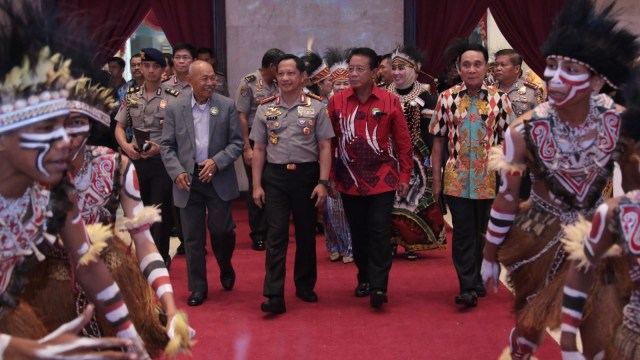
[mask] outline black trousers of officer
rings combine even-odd
[[[162,221],[152,225],[150,230],[157,248],[160,254],[166,262],[169,257],[169,250],[170,232],[173,225],[173,220],[172,211],[173,207],[172,198],[172,181],[168,174],[160,157],[159,156],[147,159],[133,160],[135,166],[139,184],[142,201],[145,206],[150,206],[159,205],[160,207]]]
[[[286,270],[286,257],[289,238],[289,219],[292,212],[295,231],[296,250],[294,266],[294,283],[298,292],[308,292],[314,289],[317,278],[315,223],[316,219],[315,198],[310,198],[313,189],[317,186],[319,177],[319,165],[316,161],[311,163],[296,164],[296,170],[288,170],[286,165],[267,164],[263,173],[263,186],[265,193],[265,209],[267,221],[266,258],[266,272],[263,295],[267,297],[280,297],[284,295],[284,289]]]
[[[480,270],[482,262],[484,242],[483,237],[486,232],[491,207],[493,199],[478,200],[445,195],[451,213],[453,226],[452,249],[452,258],[457,274],[459,282],[460,292],[475,291],[477,288],[482,286],[482,280],[480,274]]]
[[[205,250],[206,232],[204,219],[209,230],[211,246],[219,267],[221,277],[234,276],[234,271],[231,264],[231,260],[236,241],[235,224],[232,217],[231,201],[225,201],[220,198],[211,183],[203,183],[198,176],[197,165],[192,176],[189,198],[186,206],[180,209],[186,256],[189,290],[193,292],[208,292]]]
[[[248,211],[248,217],[250,229],[250,237],[254,244],[259,240],[265,241],[266,236],[267,222],[266,215],[264,210],[256,206],[253,200],[252,168],[243,163],[248,181],[247,203]],[[254,142],[250,139],[251,148],[253,149]]]
[[[348,195],[341,193],[345,213],[351,232],[354,261],[358,269],[357,279],[359,283],[369,283],[371,291],[380,290],[386,292],[392,261],[392,247],[391,243],[392,223],[391,215],[396,192],[392,191],[373,195],[361,196]]]

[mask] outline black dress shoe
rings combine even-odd
[[[316,302],[318,301],[318,297],[316,293],[312,290],[310,291],[296,291],[296,296],[302,300],[306,302]]]
[[[480,285],[476,285],[475,290],[476,293],[478,297],[485,297],[486,295],[486,290],[483,284],[478,284]]]
[[[477,305],[477,299],[478,297],[475,291],[464,291],[455,297],[455,303],[458,304],[463,304],[467,307],[476,307]]]
[[[191,306],[198,306],[202,304],[207,297],[207,292],[203,292],[195,291],[196,292],[192,292],[192,293],[188,299],[188,305]]]
[[[388,300],[387,296],[385,292],[380,290],[376,290],[371,293],[370,300],[370,304],[372,308],[376,308],[377,309],[381,308],[383,304],[388,302]]]
[[[236,278],[234,269],[230,265],[230,268],[226,270],[222,271],[221,270],[220,281],[222,286],[225,290],[229,291],[233,289],[235,282],[235,278]]]
[[[254,250],[259,251],[264,251],[265,249],[265,245],[264,240],[257,240],[253,242],[252,247]]]
[[[185,250],[184,243],[180,243],[176,250],[176,255],[184,255],[186,254]]]
[[[370,293],[370,287],[369,283],[360,283],[355,289],[355,296],[358,297],[365,297],[369,295]]]
[[[261,311],[263,312],[275,314],[281,314],[286,312],[286,309],[283,297],[271,297],[266,301],[261,304]]]

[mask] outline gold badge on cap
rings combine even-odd
[[[161,99],[159,104],[159,108],[161,109],[165,109],[167,105],[167,100],[165,99]]]
[[[214,116],[218,115],[219,111],[218,107],[216,106],[212,106],[210,110],[210,114],[213,116]]]

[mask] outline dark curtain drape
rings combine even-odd
[[[553,21],[563,5],[564,0],[549,0],[527,1],[501,0],[491,0],[490,9],[498,27],[511,46],[522,55],[524,60],[536,74],[542,75],[545,67],[545,60],[542,55],[541,49],[551,29]]]
[[[162,27],[153,10],[150,10],[146,17],[144,18],[143,23],[145,25],[154,30],[159,31],[163,31]]]
[[[444,71],[449,61],[444,54],[451,41],[456,38],[467,37],[478,23],[488,8],[490,0],[477,0],[473,1],[463,0],[425,0],[416,2],[416,25],[417,29],[416,40],[416,46],[426,52],[426,60],[422,67],[423,71],[435,77]]]
[[[183,42],[189,43],[197,47],[213,47],[213,35],[212,31],[213,13],[213,5],[211,0],[190,0],[186,1],[168,0],[153,0],[152,7],[153,11],[167,38],[172,45]]]
[[[61,12],[66,17],[71,17],[85,23],[89,34],[77,34],[77,36],[90,36],[100,46],[96,58],[96,64],[103,64],[118,51],[118,50],[134,32],[148,13],[151,6],[151,0],[142,0],[138,1],[126,0],[97,1],[93,0],[58,0]]]

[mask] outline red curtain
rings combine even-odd
[[[163,31],[162,27],[153,10],[150,10],[146,17],[144,18],[143,23],[145,25],[154,30],[159,31]]]
[[[90,36],[100,45],[99,52],[96,56],[96,64],[103,64],[118,51],[118,50],[134,32],[138,27],[149,11],[151,7],[151,0],[142,0],[138,1],[124,0],[94,1],[96,0],[57,0],[62,14],[79,17],[80,20],[85,20],[88,27],[89,34],[78,34],[78,36]]]
[[[172,45],[182,42],[186,42],[198,47],[213,47],[213,4],[212,0],[191,0],[187,1],[167,0],[154,0],[152,7],[158,21],[164,31],[167,38]]]
[[[445,58],[444,53],[452,40],[456,38],[467,37],[472,31],[486,12],[490,0],[478,0],[474,1],[462,0],[424,0],[416,2],[416,46],[426,52],[426,60],[421,70],[435,77],[442,73],[448,64],[449,59]]]
[[[509,0],[491,0],[490,9],[498,27],[506,39],[513,47],[517,51],[523,56],[525,62],[530,66],[533,71],[542,76],[545,66],[545,60],[541,53],[541,49],[552,27],[553,21],[563,5],[564,1],[560,0],[517,1]]]

